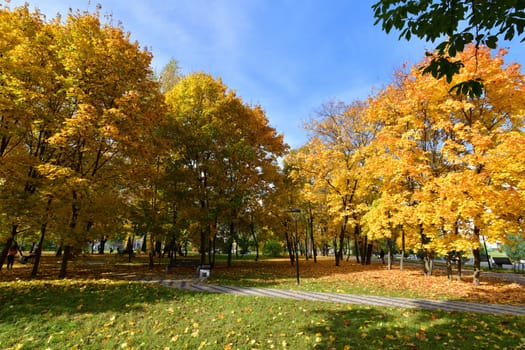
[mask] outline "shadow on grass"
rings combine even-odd
[[[445,349],[490,349],[501,348],[516,349],[525,347],[525,330],[521,326],[524,318],[517,316],[498,316],[464,313],[391,308],[357,307],[349,307],[347,311],[319,309],[313,311],[313,318],[327,321],[307,327],[306,332],[317,335],[319,348],[338,349]]]
[[[107,280],[92,281],[68,280],[57,280],[55,281],[37,281],[4,283],[0,291],[0,323],[21,322],[32,319],[36,315],[48,315],[58,316],[65,314],[69,315],[90,313],[117,312],[135,310],[142,311],[147,304],[154,303],[164,300],[173,300],[175,291],[156,285],[134,282],[115,282]]]

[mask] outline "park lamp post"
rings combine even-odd
[[[301,210],[298,208],[293,208],[289,211],[294,221],[295,225],[295,235],[294,239],[295,253],[295,259],[296,273],[297,285],[301,284],[300,283],[299,264],[299,252],[298,241],[299,243],[298,236],[298,228],[297,224]]]

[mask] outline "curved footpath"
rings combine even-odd
[[[311,292],[249,287],[228,286],[208,284],[202,282],[197,279],[191,280],[182,280],[162,279],[145,281],[151,283],[159,283],[165,286],[198,292],[221,293],[239,295],[267,297],[284,298],[299,300],[305,300],[354,304],[360,304],[389,307],[414,308],[433,310],[472,312],[491,314],[507,314],[512,315],[525,316],[525,308],[517,306],[478,303],[455,301],[445,301],[375,296],[359,295],[335,293]]]

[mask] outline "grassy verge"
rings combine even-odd
[[[203,349],[315,349],[467,349],[471,348],[514,349],[525,347],[524,317],[499,316],[360,306],[326,303],[186,292],[151,284],[104,280],[64,280],[58,281],[0,282],[0,349]]]

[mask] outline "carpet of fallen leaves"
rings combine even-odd
[[[366,286],[366,290],[377,291],[373,294],[399,296],[406,295],[409,290],[416,296],[431,299],[442,299],[525,306],[525,275],[513,275],[519,282],[508,279],[509,274],[491,272],[487,273],[482,272],[480,286],[474,286],[472,282],[472,271],[464,269],[461,280],[457,281],[456,276],[449,280],[444,269],[439,267],[435,267],[432,276],[423,276],[422,267],[415,263],[405,264],[402,271],[397,263],[389,271],[380,261],[364,266],[355,262],[342,261],[340,266],[335,266],[333,258],[319,259],[317,263],[300,261],[300,274],[305,285],[310,281],[314,281],[332,286],[336,290],[345,290],[344,285],[355,285]],[[254,277],[259,276],[268,280],[274,279],[273,283],[278,287],[280,277],[287,276],[294,276],[294,268],[290,266],[289,261],[282,260],[280,261],[262,261],[257,263]],[[244,277],[250,269],[254,270],[254,266],[237,261],[231,268],[218,267],[214,272],[214,276],[225,274],[237,274]]]
[[[444,268],[436,267],[430,277],[423,275],[421,267],[417,264],[405,264],[402,271],[397,263],[389,271],[384,264],[375,261],[370,265],[364,266],[351,261],[343,261],[340,266],[335,266],[333,258],[320,258],[316,264],[312,260],[300,262],[300,272],[303,285],[307,286],[309,282],[329,285],[334,291],[345,290],[346,285],[363,286],[368,290],[379,292],[376,294],[407,295],[407,290],[417,296],[430,299],[445,299],[525,306],[525,275],[509,275],[518,277],[516,282],[508,279],[509,274],[483,272],[480,286],[474,286],[472,282],[472,271],[464,269],[461,280],[448,280]],[[166,271],[166,261],[155,260],[155,266],[150,269],[146,256],[135,257],[130,263],[126,257],[111,255],[87,255],[77,257],[69,262],[67,278],[76,279],[100,279],[127,280],[179,278],[190,278],[195,276],[195,267],[174,267]],[[261,286],[278,287],[293,280],[295,271],[288,260],[284,259],[253,261],[253,259],[234,260],[232,266],[227,267],[225,262],[217,262],[213,270],[213,279],[209,282],[228,280],[234,281],[249,280],[254,284]],[[0,273],[0,281],[29,280],[33,264],[21,264],[17,262],[13,271],[6,271],[5,264]],[[56,279],[60,268],[60,259],[53,256],[43,256],[37,279]]]

